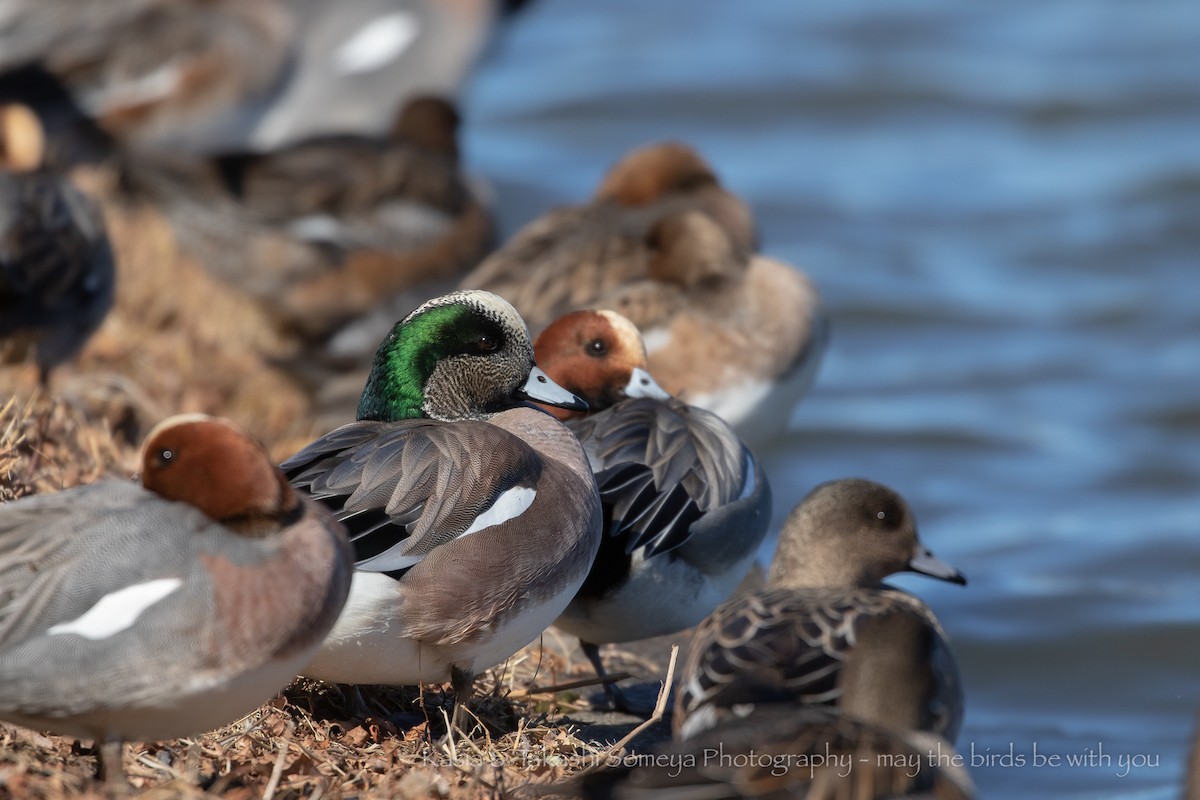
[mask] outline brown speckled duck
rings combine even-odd
[[[0,6],[0,72],[9,72],[14,79],[0,82],[0,93],[34,104],[48,122],[53,137],[77,135],[81,120],[108,134],[109,141],[72,142],[68,150],[77,144],[139,150],[172,148],[176,142],[187,139],[195,128],[206,125],[267,93],[286,72],[293,21],[284,0],[13,0]]]
[[[698,627],[680,678],[673,723],[676,736],[686,738],[733,717],[752,714],[757,706],[778,703],[828,706],[865,721],[899,731],[925,731],[954,741],[964,712],[958,667],[936,616],[918,597],[883,584],[884,577],[899,571],[911,571],[960,585],[967,582],[960,572],[934,557],[918,538],[912,511],[899,495],[878,483],[859,479],[844,479],[819,485],[792,511],[784,525],[765,589],[743,594],[721,605]],[[749,682],[764,687],[757,695],[732,697],[732,686],[742,691]]]
[[[350,320],[376,309],[415,306],[414,298],[446,289],[481,256],[491,239],[491,218],[460,170],[457,136],[459,118],[454,106],[442,98],[423,96],[405,102],[388,137],[379,139],[354,135],[332,135],[309,139],[271,153],[227,153],[205,161],[181,160],[130,164],[131,182],[163,203],[186,249],[217,274],[256,297],[286,329],[320,342]]]
[[[585,308],[612,308],[632,320],[644,334],[651,372],[667,391],[690,404],[716,412],[752,441],[762,440],[785,426],[792,407],[813,381],[828,335],[828,324],[817,291],[799,270],[755,253],[756,235],[748,207],[722,186],[708,164],[691,149],[675,142],[635,150],[611,169],[590,204],[552,211],[527,226],[465,277],[461,285],[495,292],[514,303],[536,333],[564,313]]]

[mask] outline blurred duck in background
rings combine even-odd
[[[65,177],[43,167],[44,136],[37,117],[23,105],[0,105],[0,363],[30,362],[37,365],[40,384],[47,387],[51,369],[74,356],[107,315],[114,298],[114,261],[100,209]]]
[[[103,157],[113,149],[201,154],[227,150],[269,151],[318,135],[345,133],[383,137],[389,128],[392,104],[423,93],[455,97],[502,18],[525,3],[498,0],[103,0],[11,0],[0,5],[0,98],[33,104],[67,159]]]
[[[348,134],[313,137],[271,153],[229,152],[199,160],[158,158],[131,160],[126,167],[126,182],[164,209],[186,250],[219,276],[258,299],[283,329],[310,343],[323,343],[342,325],[374,309],[399,303],[402,308],[451,284],[483,255],[492,238],[491,217],[460,169],[457,136],[459,118],[453,104],[440,98],[422,95],[403,104],[387,137],[377,138]]]
[[[133,150],[171,148],[219,125],[253,102],[264,99],[289,71],[294,24],[283,0],[13,0],[0,7],[0,96],[31,103],[47,125],[63,162],[108,155],[112,146]]]
[[[461,286],[493,291],[513,303],[536,333],[567,312],[587,308],[611,308],[630,319],[642,331],[649,356],[649,370],[664,389],[685,402],[718,413],[752,443],[764,441],[786,426],[791,410],[812,383],[828,339],[828,322],[815,287],[799,270],[756,253],[757,237],[749,207],[722,186],[709,165],[688,146],[667,142],[633,151],[611,169],[591,203],[551,211],[521,230],[466,277]]]
[[[390,123],[387,106],[379,104],[380,97],[401,99],[426,94],[455,98],[500,22],[526,3],[507,0],[290,0],[286,4],[296,20],[293,70],[264,113],[254,123],[246,142],[251,150],[275,149],[313,136],[352,131],[367,135],[384,135]]]

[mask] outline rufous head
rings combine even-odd
[[[299,509],[299,499],[263,446],[231,421],[197,414],[176,415],[159,423],[147,436],[141,454],[143,486],[161,497],[190,504],[214,520],[244,535],[259,536],[278,530],[282,520]]]
[[[627,154],[609,170],[596,193],[597,199],[610,200],[628,206],[635,207],[648,205],[670,194],[691,192],[701,188],[720,186],[717,178],[708,164],[690,147],[678,142],[666,142],[637,149]]]
[[[545,329],[535,342],[535,361],[557,383],[587,401],[592,412],[603,410],[628,397],[670,397],[648,373],[646,349],[638,329],[626,318],[611,310],[584,310],[570,313],[558,319]],[[546,408],[562,420],[579,413]]]

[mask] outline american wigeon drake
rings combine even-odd
[[[588,800],[657,800],[664,798],[803,798],[807,800],[935,800],[970,800],[976,793],[965,768],[950,760],[957,755],[950,744],[930,735],[889,729],[822,707],[783,705],[758,710],[746,717],[734,717],[689,739],[662,744],[631,766],[594,773],[576,784],[579,794]]]
[[[75,355],[103,320],[113,303],[115,274],[113,257],[100,209],[65,177],[43,168],[44,139],[39,121],[26,106],[0,105],[0,363],[31,359],[37,364],[42,385],[47,383],[50,369]]]
[[[588,414],[550,409],[580,437],[598,483],[604,512],[604,537],[588,578],[555,625],[580,638],[581,647],[600,675],[605,675],[598,645],[665,635],[694,626],[732,593],[749,569],[768,530],[771,506],[770,487],[759,463],[728,424],[714,414],[672,398],[656,384],[646,368],[645,348],[635,325],[611,310],[573,312],[552,323],[535,341],[535,359],[555,382],[583,398],[591,408]],[[610,701],[626,710],[636,710],[616,687],[606,683]]]
[[[321,437],[281,465],[293,484],[329,506],[350,530],[357,559],[351,594],[339,622],[304,675],[337,683],[409,685],[451,681],[457,697],[463,698],[477,672],[499,663],[536,638],[564,609],[584,580],[600,542],[601,509],[596,484],[580,443],[562,423],[525,402],[529,399],[575,409],[585,406],[536,367],[527,327],[509,303],[487,292],[460,291],[428,301],[399,322],[380,346],[358,407],[358,420]]]
[[[460,168],[457,134],[460,120],[454,105],[440,97],[420,96],[403,103],[389,136],[377,138],[346,134],[312,138],[271,153],[233,152],[206,159],[142,159],[128,163],[128,182],[162,204],[186,250],[212,271],[257,299],[285,328],[313,341],[322,341],[342,325],[376,308],[398,304],[409,310],[420,300],[449,289],[467,268],[476,263],[492,241],[491,217]],[[397,315],[389,312],[384,328],[373,336],[372,349]],[[361,354],[369,363],[371,348]]]
[[[907,570],[961,585],[967,581],[959,571],[937,559],[919,540],[912,511],[897,493],[870,480],[846,479],[818,485],[790,514],[783,527],[765,589],[743,594],[719,606],[698,628],[680,679],[673,722],[676,735],[686,737],[754,704],[742,700],[739,705],[719,701],[725,686],[748,678],[772,687],[788,702],[834,706],[842,712],[892,729],[928,731],[953,741],[957,735],[963,714],[963,695],[957,665],[935,614],[918,598],[882,583],[889,574]]]
[[[52,134],[75,135],[80,118],[103,129],[121,149],[172,149],[193,138],[196,130],[238,113],[244,105],[265,96],[286,73],[293,22],[284,0],[114,0],[80,3],[69,0],[13,0],[0,9],[0,73],[12,70],[16,80],[0,82],[10,97],[32,103],[51,123]],[[53,81],[56,92],[47,94],[44,81]]]
[[[0,720],[103,742],[101,768],[119,775],[120,741],[190,736],[237,720],[280,691],[308,662],[336,618],[349,589],[353,558],[344,529],[322,506],[296,494],[259,444],[226,421],[188,415],[170,418],[151,431],[142,450],[142,484],[111,480],[47,495],[29,497],[0,506]]]
[[[461,286],[492,290],[514,303],[536,333],[567,312],[588,308],[612,308],[632,320],[645,336],[651,372],[667,391],[691,404],[717,413],[755,442],[785,426],[793,406],[812,383],[828,338],[828,321],[816,289],[801,271],[755,253],[756,235],[749,208],[721,185],[709,165],[687,146],[669,142],[634,151],[613,167],[590,204],[554,210],[528,225],[465,277]]]

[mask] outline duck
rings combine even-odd
[[[763,701],[828,706],[865,721],[899,731],[924,731],[954,743],[963,717],[962,681],[948,640],[934,612],[918,598],[882,582],[895,572],[914,572],[962,586],[967,582],[963,573],[937,558],[919,539],[913,511],[897,492],[874,481],[851,477],[817,485],[786,518],[764,588],[739,595],[717,607],[697,628],[679,683],[672,723],[676,738],[686,738],[758,706],[753,700],[721,701],[726,686],[751,680],[770,687],[776,695]]]
[[[644,639],[692,628],[732,593],[751,567],[768,532],[771,513],[769,480],[752,452],[721,417],[671,397],[651,376],[641,335],[631,321],[611,310],[585,310],[566,314],[544,330],[535,341],[535,358],[552,380],[582,398],[589,406],[588,413],[550,408],[580,438],[598,483],[604,514],[604,536],[586,581],[554,625],[580,639],[580,646],[601,678],[606,675],[598,645]],[[610,705],[634,713],[643,712],[613,683],[604,683]]]
[[[624,766],[594,772],[573,783],[572,794],[590,800],[656,800],[663,797],[690,798],[767,798],[883,800],[919,799],[972,800],[977,793],[959,755],[950,744],[932,735],[888,729],[826,707],[787,704],[760,709],[745,717],[731,717],[718,726],[686,739],[659,744],[643,757],[627,760]]]
[[[141,451],[141,482],[111,479],[51,494],[35,495],[0,505],[0,719],[28,727],[97,741],[100,777],[119,780],[121,741],[166,739],[198,734],[238,720],[272,697],[304,668],[335,621],[349,591],[353,556],[344,528],[324,508],[293,490],[259,442],[229,420],[190,414],[167,418],[149,431]]]
[[[228,151],[196,159],[189,156],[133,159],[124,164],[124,182],[134,192],[164,209],[183,248],[216,275],[257,299],[281,329],[308,344],[323,344],[341,328],[374,311],[386,311],[371,331],[370,345],[338,356],[369,364],[376,344],[391,328],[396,308],[409,309],[432,293],[448,291],[467,268],[478,262],[492,242],[492,220],[481,195],[462,172],[457,136],[461,120],[455,105],[443,96],[422,95],[409,98],[398,108],[392,128],[384,138],[346,134],[313,137],[272,152]]]
[[[115,261],[100,208],[65,176],[44,166],[45,134],[33,110],[20,104],[0,104],[0,363],[35,362],[41,387],[47,387],[52,369],[74,357],[103,321],[115,300]]]
[[[527,325],[508,302],[486,291],[456,291],[427,301],[399,321],[379,346],[358,405],[357,418],[310,443],[280,466],[295,488],[325,504],[348,527],[356,558],[350,596],[340,618],[303,675],[323,681],[344,684],[419,685],[450,682],[455,699],[454,724],[458,726],[476,674],[505,660],[542,633],[558,617],[582,585],[599,546],[602,514],[596,482],[581,444],[567,427],[528,400],[576,410],[587,407],[580,399],[556,384],[536,365]]]
[[[693,405],[715,412],[755,444],[768,441],[786,425],[793,407],[812,385],[829,338],[829,321],[818,290],[802,271],[757,252],[758,235],[749,207],[721,185],[712,168],[695,150],[679,142],[663,142],[632,151],[609,171],[589,204],[555,209],[527,225],[464,277],[459,286],[491,290],[512,302],[536,333],[563,314],[579,309],[612,308],[633,321],[645,338],[650,368],[663,389]]]
[[[365,135],[384,133],[389,122],[386,107],[380,107],[379,98],[405,98],[428,93],[457,97],[484,49],[499,36],[504,22],[518,10],[518,3],[501,0],[344,0],[333,5],[322,0],[289,0],[288,5],[297,23],[292,45],[293,65],[285,83],[250,126],[249,146],[261,151],[276,150],[310,137],[353,131]]]
[[[274,91],[290,72],[292,61],[290,46],[295,24],[284,0],[111,0],[81,4],[66,0],[13,0],[0,9],[0,96],[34,105],[47,121],[66,161],[108,159],[118,151],[154,152],[201,148],[208,130],[216,130]]]

